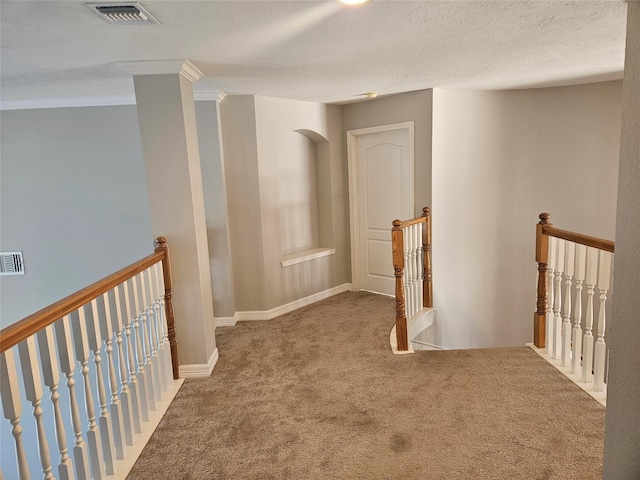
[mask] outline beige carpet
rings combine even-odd
[[[394,316],[394,299],[371,294],[347,292],[271,321],[242,323],[216,330],[220,358],[210,379],[187,379],[130,474],[129,479],[594,479],[601,478],[605,409],[528,348],[420,352],[414,355],[393,356],[387,343]]]

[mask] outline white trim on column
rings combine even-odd
[[[201,378],[210,376],[219,358],[219,353],[217,348],[216,348],[209,359],[207,364],[195,364],[179,365],[179,376],[182,378]]]
[[[352,286],[349,282],[335,287],[331,288],[281,306],[265,311],[254,311],[236,312],[235,318],[239,321],[258,320],[270,320],[276,317],[280,316],[316,302],[330,297],[337,294],[352,290]]]
[[[235,326],[237,322],[237,317],[235,314],[234,316],[228,317],[217,317],[214,319],[215,325],[215,327]]]
[[[154,60],[124,61],[116,62],[116,65],[121,69],[135,76],[140,75],[180,74],[193,83],[200,79],[204,74],[187,59],[181,59],[179,60]]]

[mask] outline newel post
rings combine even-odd
[[[172,301],[172,281],[170,261],[169,250],[166,237],[162,236],[156,238],[157,246],[155,252],[164,252],[164,256],[162,262],[165,291],[164,295],[165,309],[165,313],[167,322],[168,338],[170,346],[173,376],[174,380],[179,378],[179,364],[175,328],[175,320]]]
[[[396,317],[396,331],[397,347],[399,351],[408,351],[408,342],[407,321],[405,311],[405,300],[403,280],[404,272],[404,249],[402,223],[400,220],[393,220],[392,241],[393,261],[395,276]]]
[[[424,207],[422,216],[425,217],[425,228],[423,232],[423,248],[424,256],[423,254],[424,263],[423,267],[424,271],[423,294],[423,306],[429,308],[433,307],[433,293],[432,278],[431,255],[432,255],[431,248],[432,239],[431,228],[431,215],[429,207]]]
[[[548,225],[553,225],[549,222],[550,216],[547,212],[539,215],[540,222],[536,226],[536,261],[538,265],[537,302],[537,308],[534,314],[534,326],[533,343],[538,348],[544,348],[546,340],[546,316],[548,291],[547,282],[548,252],[548,235],[542,233],[543,226]]]

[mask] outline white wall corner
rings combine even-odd
[[[236,312],[235,318],[239,321],[269,320],[322,300],[344,292],[353,290],[352,283],[344,283],[344,284],[331,288],[275,308],[264,311],[254,311]]]
[[[178,60],[150,60],[128,61],[120,61],[115,63],[119,68],[132,75],[151,75],[174,74],[179,74],[193,83],[200,79],[204,74],[187,59],[180,59]]]
[[[217,348],[215,348],[208,361],[207,364],[195,364],[179,365],[179,376],[182,378],[202,378],[210,376],[219,358],[219,353]]]

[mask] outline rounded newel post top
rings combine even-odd
[[[167,238],[164,236],[158,236],[155,240],[159,248],[166,248],[167,244]]]
[[[539,215],[540,222],[538,222],[542,225],[550,224],[550,214],[545,212],[544,212]]]
[[[422,212],[423,210],[423,216],[429,216],[430,214],[430,208],[428,207],[423,207]]]
[[[398,219],[395,220],[394,219],[392,223],[393,227],[400,227],[402,223],[402,221]]]

